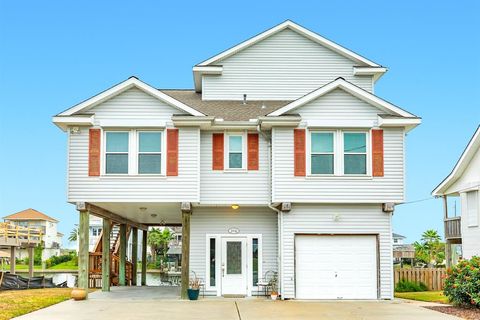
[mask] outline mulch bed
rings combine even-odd
[[[464,319],[472,320],[476,320],[480,319],[480,309],[471,309],[452,306],[427,306],[429,307],[424,307],[435,311],[436,311],[452,315],[463,318]]]

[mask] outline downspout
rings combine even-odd
[[[278,286],[277,290],[282,300],[283,300],[283,281],[282,277],[283,271],[283,266],[282,251],[283,243],[282,239],[283,229],[283,212],[273,206],[272,199],[272,150],[272,146],[271,135],[270,137],[262,131],[260,125],[257,125],[257,132],[267,141],[268,149],[268,162],[269,166],[268,175],[269,187],[270,203],[268,206],[269,208],[277,213],[277,239],[278,237],[277,246],[277,264],[278,268],[277,275],[278,282],[277,286]]]

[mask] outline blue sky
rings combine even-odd
[[[480,55],[479,21],[480,6],[477,1],[357,1],[272,1],[211,2],[207,1],[180,2],[168,1],[0,1],[0,145],[0,217],[32,206],[60,220],[60,230],[67,234],[78,219],[74,206],[66,203],[66,136],[51,123],[51,116],[133,75],[159,88],[189,88],[193,87],[191,67],[209,57],[285,20],[290,19],[320,34],[389,68],[389,72],[376,84],[376,94],[422,117],[424,123],[407,136],[407,201],[429,198],[432,189],[449,173],[480,121]],[[417,240],[424,229],[433,228],[443,233],[441,200],[429,200],[398,206],[394,216],[394,230],[407,236],[409,241]]]

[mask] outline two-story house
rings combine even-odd
[[[68,199],[80,212],[80,228],[87,212],[133,224],[139,228],[164,222],[168,224],[182,224],[182,285],[188,282],[189,271],[206,280],[206,294],[248,296],[257,293],[257,281],[268,272],[278,274],[278,289],[283,299],[393,299],[392,252],[392,214],[395,204],[405,201],[405,134],[420,123],[420,118],[375,95],[374,84],[386,72],[386,68],[291,21],[286,21],[194,66],[193,70],[194,90],[162,90],[132,77],[55,116],[52,121],[68,134]],[[80,285],[85,285],[85,273],[80,271]]]
[[[434,196],[443,198],[444,204],[444,218],[446,249],[446,262],[448,266],[456,263],[460,257],[469,259],[473,256],[480,256],[480,144],[480,125],[469,142],[467,146],[451,172],[432,192]],[[456,210],[449,210],[448,199],[454,197],[460,197],[460,207],[457,214]]]
[[[4,221],[16,225],[24,227],[30,227],[39,229],[42,233],[42,237],[41,239],[43,248],[42,253],[42,262],[51,257],[60,255],[60,251],[62,244],[63,234],[57,231],[58,220],[55,219],[43,213],[31,208],[13,214],[3,217]],[[27,249],[19,249],[16,254],[18,259],[23,259],[28,257]]]

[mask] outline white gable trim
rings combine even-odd
[[[204,66],[209,65],[235,54],[240,51],[261,41],[268,37],[285,29],[288,28],[342,55],[357,62],[365,64],[372,67],[381,67],[380,65],[366,58],[319,35],[289,20],[286,21],[239,44],[196,65],[199,66]]]
[[[135,77],[131,77],[126,80],[104,91],[99,94],[68,109],[59,114],[58,116],[69,116],[82,111],[85,111],[131,88],[135,87],[156,98],[178,109],[195,116],[203,116],[205,115],[196,110],[171,97],[151,86],[141,81]]]
[[[287,112],[291,111],[316,99],[338,88],[342,89],[356,97],[374,106],[394,113],[397,115],[405,117],[416,117],[416,116],[364,90],[341,78],[339,78],[325,85],[296,100],[285,106],[267,115],[270,116],[279,116]]]
[[[477,151],[480,150],[480,126],[479,126],[458,161],[450,174],[432,191],[432,195],[436,196],[440,196],[444,195],[447,190],[463,173],[468,166],[469,163],[474,156]]]

